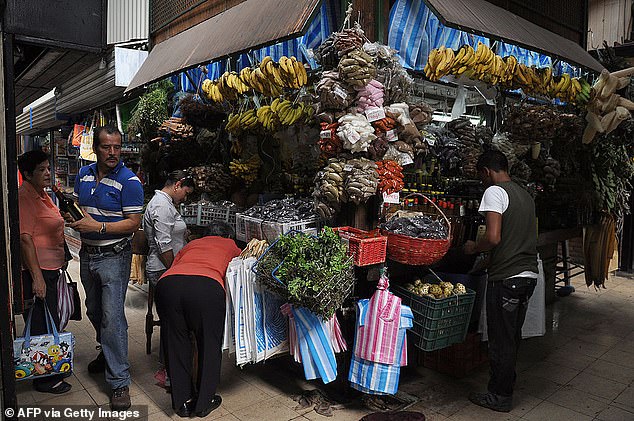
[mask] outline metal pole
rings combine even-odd
[[[13,359],[12,310],[12,284],[20,282],[18,189],[17,180],[17,152],[15,118],[14,78],[13,55],[13,35],[1,32],[2,46],[0,53],[0,59],[2,74],[0,81],[0,109],[4,110],[0,115],[0,140],[3,144],[0,148],[0,183],[2,194],[2,206],[0,206],[0,238],[5,246],[6,258],[0,260],[0,272],[3,276],[0,280],[0,335],[1,359],[2,395],[2,412],[7,408],[16,408],[17,402],[15,384],[15,373]]]

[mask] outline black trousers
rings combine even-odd
[[[197,396],[198,400],[195,411],[201,411],[209,407],[216,392],[220,377],[226,301],[224,289],[219,282],[207,277],[179,275],[172,275],[159,280],[155,292],[157,309],[161,322],[161,342],[164,347],[165,362],[171,383],[173,408],[178,409],[189,399]],[[197,381],[194,385],[192,363],[192,344],[190,338],[190,331],[195,336],[198,353],[198,364]]]
[[[490,366],[490,380],[488,386],[489,392],[504,396],[512,396],[516,378],[515,366],[521,339],[521,331],[527,311],[529,299],[533,293],[536,285],[536,280],[532,278],[510,278],[499,282],[489,283],[487,287],[486,303]]]
[[[57,286],[60,274],[59,270],[42,270],[46,286],[45,300],[35,299],[31,324],[31,336],[47,333],[47,328],[44,302],[46,302],[57,328],[59,331],[60,322],[58,313]],[[53,386],[63,379],[63,375],[59,374],[32,380],[35,385],[44,388]],[[28,270],[22,270],[22,278],[24,297],[33,297],[33,280]],[[30,310],[26,310],[23,314],[24,321],[26,323]]]

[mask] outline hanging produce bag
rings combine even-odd
[[[81,137],[80,152],[80,156],[82,159],[95,162],[97,159],[93,149],[93,130],[97,119],[97,115],[95,114],[92,121],[90,126],[85,128],[83,133]],[[98,120],[102,120],[101,116]]]
[[[71,143],[73,147],[80,147],[83,134],[86,128],[86,126],[85,125],[75,124],[74,126]]]
[[[386,364],[395,364],[397,356],[397,346],[400,327],[401,309],[401,299],[388,291],[389,283],[388,277],[383,274],[380,279],[376,290],[369,302],[369,309],[364,320],[359,323],[354,350],[354,354],[361,359]]]

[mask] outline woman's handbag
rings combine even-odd
[[[73,366],[74,348],[74,335],[70,332],[59,333],[46,303],[44,303],[47,328],[48,333],[31,337],[31,323],[34,306],[30,310],[22,337],[16,338],[13,343],[13,350],[16,380],[31,378],[40,378],[71,371]]]
[[[73,282],[66,270],[61,270],[57,286],[58,311],[60,322],[60,329],[62,330],[66,327],[69,320],[74,320],[78,321],[82,319],[81,308],[81,301],[78,290],[77,283]]]

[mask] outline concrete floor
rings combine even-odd
[[[614,277],[607,282],[608,289],[598,291],[586,288],[581,277],[572,281],[577,291],[547,308],[547,335],[525,340],[520,351],[514,410],[507,414],[496,413],[471,404],[466,397],[470,391],[484,389],[488,376],[486,366],[463,379],[455,379],[424,368],[408,369],[402,375],[400,390],[419,397],[419,402],[410,408],[425,414],[427,420],[589,420],[634,420],[634,279]],[[295,411],[296,404],[290,396],[319,386],[319,382],[307,382],[293,370],[280,370],[280,364],[262,364],[242,369],[235,367],[233,357],[225,357],[219,393],[224,397],[221,407],[205,418],[211,420],[309,420],[327,419],[310,409]],[[132,378],[131,393],[133,405],[147,405],[149,420],[181,419],[171,409],[170,395],[157,385],[153,376],[158,366],[158,333],[153,336],[153,353],[146,356],[144,327],[146,308],[146,293],[130,285],[126,303],[129,328],[129,351]],[[18,382],[18,405],[87,405],[92,408],[108,408],[109,392],[102,376],[88,374],[87,365],[96,355],[93,328],[85,317],[81,322],[71,322],[69,328],[76,336],[75,371],[68,380],[74,387],[68,394],[57,396],[35,392],[29,382]],[[371,412],[358,404],[334,411],[333,420],[357,420]],[[77,262],[73,262],[69,270],[74,279],[79,281]]]

